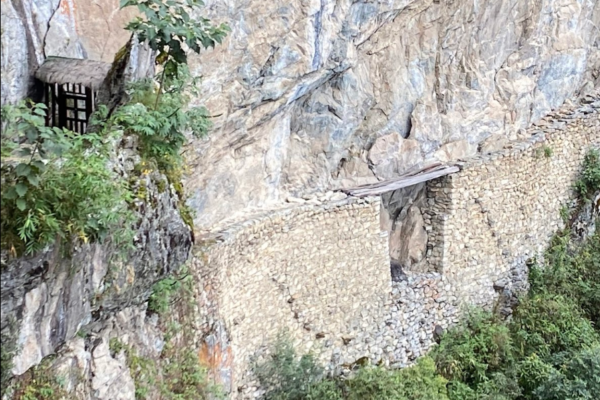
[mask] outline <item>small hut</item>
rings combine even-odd
[[[94,112],[97,93],[110,69],[112,64],[99,61],[84,59],[75,59],[59,57],[48,57],[35,73],[35,77],[44,84],[44,102],[48,108],[46,122],[48,126],[54,126],[71,130],[80,133],[85,133],[89,117]]]

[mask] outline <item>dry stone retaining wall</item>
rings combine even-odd
[[[315,199],[229,226],[210,238],[202,251],[197,250],[193,265],[199,283],[200,306],[204,311],[203,332],[214,332],[206,338],[202,358],[211,360],[211,366],[234,393],[233,398],[256,398],[260,393],[248,369],[254,356],[262,356],[279,332],[287,329],[299,353],[313,349],[328,368],[341,372],[350,364],[364,357],[394,367],[407,366],[434,344],[434,331],[447,328],[458,320],[461,308],[466,304],[491,306],[501,294],[526,284],[526,260],[540,254],[553,234],[561,225],[560,209],[573,198],[572,188],[585,154],[592,147],[600,147],[600,101],[581,107],[556,116],[529,131],[529,139],[460,163],[461,172],[427,183],[423,201],[418,196],[406,204],[421,209],[427,240],[425,259],[412,270],[410,266],[392,277],[390,269],[389,237],[390,222],[379,198],[354,199],[320,202]]]
[[[490,305],[497,296],[497,291],[513,283],[520,284],[527,275],[523,273],[527,259],[540,256],[554,233],[562,226],[561,209],[574,198],[573,183],[577,180],[585,154],[592,148],[600,148],[600,101],[572,111],[564,111],[532,129],[528,140],[510,145],[498,152],[480,156],[462,163],[462,172],[429,182],[424,220],[429,226],[428,260],[431,268],[441,273],[454,283],[461,302],[480,305]]]
[[[228,330],[230,343],[234,358],[232,379],[235,385],[250,381],[245,376],[252,356],[269,345],[280,331],[287,330],[300,352],[315,348],[325,363],[334,358],[336,365],[352,362],[368,353],[372,346],[362,338],[373,338],[384,326],[390,301],[391,285],[387,232],[381,232],[379,221],[380,198],[365,199],[349,199],[320,206],[300,205],[236,225],[222,232],[206,253],[205,262],[196,262],[196,267],[211,298],[207,301],[223,320]],[[253,387],[247,387],[244,392],[253,394]]]

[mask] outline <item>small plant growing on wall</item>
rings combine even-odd
[[[575,184],[575,189],[580,198],[586,200],[590,198],[595,193],[600,190],[600,151],[596,149],[591,149],[586,155],[584,159],[583,166],[580,179]]]
[[[540,158],[544,157],[545,158],[551,158],[553,155],[553,150],[551,147],[547,146],[544,146],[541,148],[536,149],[535,153],[535,157],[539,159]]]

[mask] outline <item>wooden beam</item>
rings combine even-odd
[[[341,189],[339,190],[351,196],[358,197],[371,196],[378,195],[431,180],[443,176],[457,172],[461,169],[457,166],[452,166],[432,165],[418,172],[413,172],[405,175],[393,180],[357,187],[355,188]]]

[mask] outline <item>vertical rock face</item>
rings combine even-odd
[[[154,283],[177,269],[187,260],[192,241],[190,229],[182,219],[178,209],[179,199],[169,187],[166,178],[155,172],[149,175],[139,177],[134,175],[134,165],[139,162],[129,149],[123,149],[119,155],[121,164],[131,166],[124,171],[129,179],[136,180],[146,189],[145,201],[138,200],[136,205],[140,216],[137,223],[134,241],[135,249],[125,254],[108,245],[84,245],[75,251],[70,258],[62,257],[57,248],[31,257],[5,261],[4,253],[2,258],[2,274],[0,278],[3,344],[16,342],[18,351],[13,361],[13,374],[20,375],[49,355],[75,336],[81,327],[103,320],[127,307],[139,307],[147,301]],[[106,400],[115,398],[107,394]]]
[[[382,194],[382,203],[384,207],[381,211],[387,222],[383,228],[389,231],[389,243],[390,257],[392,264],[392,272],[394,280],[408,271],[417,272],[428,268],[423,262],[427,248],[428,237],[426,229],[426,224],[421,211],[425,204],[425,185],[424,183]]]
[[[392,0],[388,1],[312,0],[272,1],[252,0],[210,0],[203,12],[215,21],[228,23],[233,30],[223,45],[192,59],[193,71],[204,78],[203,95],[197,102],[206,104],[216,118],[209,140],[195,142],[188,153],[193,172],[187,184],[191,197],[189,203],[197,212],[196,224],[203,229],[231,214],[233,206],[241,214],[249,206],[264,206],[301,191],[356,184],[395,175],[412,163],[431,158],[447,161],[472,154],[478,143],[493,135],[510,138],[573,95],[579,95],[600,84],[600,3],[594,0],[452,0]],[[31,72],[49,55],[110,60],[128,38],[122,28],[135,12],[134,8],[118,12],[118,0],[2,0],[2,102],[15,101],[27,94]],[[394,154],[370,152],[371,146],[390,134],[401,139]]]
[[[368,157],[370,148],[381,137],[392,135],[418,142],[419,155],[425,159],[470,156],[481,141],[494,134],[510,138],[568,98],[599,84],[599,43],[600,3],[592,0],[483,0],[435,1],[431,0],[359,1],[314,0],[310,1],[214,0],[207,5],[211,18],[228,22],[233,29],[225,44],[194,59],[195,72],[204,78],[204,96],[197,101],[206,103],[215,117],[215,126],[208,141],[194,144],[190,160],[195,172],[187,183],[191,196],[190,205],[198,211],[196,224],[206,227],[232,212],[232,203],[240,213],[245,207],[266,204],[307,189],[321,189],[340,185],[350,175],[343,169],[357,163],[370,163],[372,168],[359,178],[386,178],[398,172],[393,160],[414,159],[414,148],[405,145],[388,159],[375,162]],[[457,141],[461,143],[435,153],[444,145]]]
[[[2,94],[1,98],[2,104],[18,101],[31,93],[33,83],[30,77],[47,56],[56,56],[76,58],[87,58],[112,62],[116,51],[128,41],[129,35],[122,29],[135,14],[135,9],[119,10],[119,0],[2,0],[1,15],[2,24],[1,53]]]

